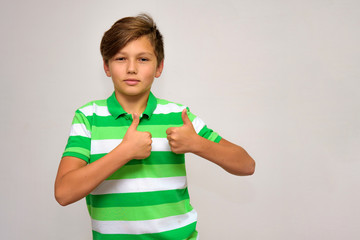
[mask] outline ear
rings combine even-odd
[[[164,61],[163,59],[157,68],[155,76],[156,78],[160,77],[164,66]]]
[[[106,72],[107,77],[111,77],[111,74],[110,69],[108,63],[104,60],[103,59],[103,63],[105,74]]]

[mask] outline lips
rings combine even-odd
[[[133,79],[127,79],[123,81],[128,85],[131,86],[137,85],[140,81],[141,80]]]

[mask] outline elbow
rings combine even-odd
[[[248,168],[247,175],[253,175],[255,172],[255,167],[256,165],[254,160],[253,159],[249,165],[250,165]]]
[[[249,167],[246,173],[246,176],[249,176],[254,174],[255,172],[255,161],[252,166]]]
[[[66,200],[65,202],[65,199],[60,196],[59,196],[55,194],[55,198],[58,203],[62,206],[66,206],[69,204]]]
[[[237,176],[250,176],[254,174],[255,172],[255,161],[251,159],[247,164],[241,164],[236,171],[232,172],[231,173]]]
[[[242,153],[238,156],[240,156],[237,160],[238,165],[237,172],[235,175],[242,176],[249,176],[254,174],[255,172],[255,167],[256,165],[254,159],[242,148],[241,147]]]
[[[55,198],[58,203],[62,206],[66,206],[70,204],[71,202],[67,200],[66,195],[61,192],[60,190],[56,189],[55,190]]]
[[[69,205],[69,203],[61,199],[57,198],[56,199],[56,200],[61,206],[65,206]]]

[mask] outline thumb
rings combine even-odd
[[[187,108],[183,109],[182,114],[182,118],[184,125],[192,125],[192,123],[189,118],[187,114],[187,109],[185,109]]]
[[[133,119],[132,123],[129,128],[134,129],[132,130],[136,130],[139,124],[139,115],[137,113],[133,113]]]

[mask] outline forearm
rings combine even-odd
[[[76,167],[70,166],[70,168],[75,168],[62,175],[58,176],[55,183],[55,196],[57,201],[62,205],[67,205],[77,201],[88,195],[93,190],[113,173],[120,168],[130,160],[126,155],[120,153],[125,151],[124,146],[119,145],[119,146],[109,153],[103,157],[92,163],[81,167]],[[64,159],[62,161],[71,161],[74,159]]]
[[[250,175],[254,174],[255,166],[255,162],[247,152],[243,148],[232,143],[222,138],[219,143],[213,142],[199,136],[194,142],[192,151],[191,152],[212,162],[218,165],[227,171],[232,174],[241,176]]]
[[[119,145],[103,157],[88,165],[81,159],[73,157],[64,157],[61,161],[55,183],[55,199],[62,205],[66,205],[79,200],[87,195],[112,174],[132,159],[146,159],[151,153],[151,134],[148,132],[141,132],[136,130],[140,120],[138,114],[133,114],[133,121]]]

